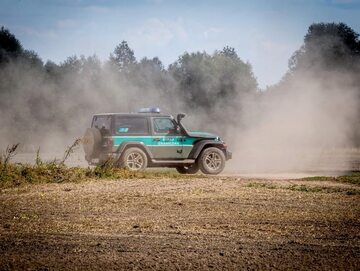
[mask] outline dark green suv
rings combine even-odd
[[[179,114],[176,120],[170,115],[162,114],[158,108],[146,108],[137,113],[114,113],[96,114],[93,118],[91,128],[88,128],[83,139],[83,144],[85,153],[85,157],[89,164],[95,165],[110,160],[114,161],[117,166],[126,168],[133,171],[141,171],[148,167],[169,167],[176,168],[180,173],[189,174],[194,174],[200,170],[206,174],[219,174],[224,169],[226,160],[231,159],[232,155],[227,149],[227,145],[217,136],[209,133],[201,132],[190,132],[182,125],[181,120],[185,115]]]

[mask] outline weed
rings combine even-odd
[[[19,144],[18,142],[17,144],[13,144],[11,147],[7,146],[5,153],[1,158],[0,156],[0,165],[2,169],[2,172],[6,171],[6,170],[11,159],[16,153],[16,149],[18,148]]]
[[[40,146],[37,150],[36,154],[35,165],[37,166],[41,166],[43,163],[40,157]]]
[[[64,154],[64,156],[60,163],[62,164],[66,163],[65,162],[68,158],[76,149],[80,144],[81,143],[81,139],[79,138],[75,140],[72,145],[69,146],[66,150]]]
[[[260,188],[275,189],[277,188],[277,186],[273,184],[267,183],[256,182],[252,182],[248,184],[247,183],[246,187],[256,188]]]

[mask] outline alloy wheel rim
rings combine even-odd
[[[142,168],[144,162],[143,158],[140,153],[135,152],[133,152],[129,154],[127,158],[127,167],[131,170],[138,170]]]
[[[210,152],[205,158],[205,163],[208,168],[212,170],[218,170],[221,166],[222,161],[220,155],[214,152]]]

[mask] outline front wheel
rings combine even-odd
[[[224,170],[226,159],[224,154],[223,151],[217,148],[213,147],[210,147],[204,150],[203,150],[200,156],[198,161],[200,169],[204,174],[209,174],[214,175],[218,174]]]
[[[195,174],[199,171],[199,167],[197,163],[193,163],[195,164],[192,164],[188,166],[182,166],[176,167],[176,169],[179,173],[184,174]]]
[[[139,148],[135,147],[133,147],[126,150],[123,155],[120,162],[120,166],[128,170],[133,171],[142,171],[146,169],[148,161],[147,157],[144,151]]]

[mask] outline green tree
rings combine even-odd
[[[131,68],[135,65],[136,61],[136,59],[134,55],[134,51],[131,49],[126,41],[122,41],[120,44],[115,47],[114,51],[110,56],[110,62],[118,71],[123,72],[129,72]]]
[[[360,46],[359,35],[350,27],[343,23],[317,23],[310,26],[304,39],[304,43],[299,50],[297,50],[289,60],[289,65],[290,71],[294,71],[300,69],[319,68],[325,70],[334,70],[354,67],[359,60],[360,52]]]
[[[329,104],[335,100],[340,104],[336,104],[338,110],[331,113],[338,119],[343,118],[341,125],[348,125],[347,137],[351,139],[351,143],[360,147],[360,129],[358,123],[360,115],[360,45],[359,34],[355,32],[352,28],[343,23],[315,23],[310,26],[304,38],[304,44],[292,56],[289,61],[289,71],[278,85],[272,87],[270,93],[281,95],[285,92],[299,92],[308,91],[317,92],[321,98],[325,90],[327,94],[323,99],[324,104]],[[311,87],[315,82],[317,87]],[[351,114],[346,115],[350,110]]]
[[[235,48],[227,46],[226,46],[219,52],[219,56],[220,55],[230,58],[234,60],[239,61],[240,59],[237,54]]]
[[[68,57],[64,62],[63,61],[60,65],[60,67],[62,71],[62,73],[79,74],[82,70],[82,62],[76,55]]]
[[[140,64],[140,66],[153,69],[153,70],[164,71],[164,66],[160,59],[157,57],[151,58],[153,59],[149,59],[145,57],[140,61],[139,66]]]
[[[47,75],[51,77],[57,77],[59,75],[60,71],[60,67],[54,62],[50,60],[49,60],[45,63],[44,68],[44,69]]]
[[[39,56],[35,51],[31,50],[23,50],[22,54],[21,55],[21,60],[29,65],[34,68],[36,67],[38,68],[42,68],[44,64],[43,63],[43,62]]]
[[[0,64],[7,61],[11,58],[14,58],[20,55],[23,51],[22,45],[21,44],[17,38],[7,29],[6,29],[2,26],[0,30]]]
[[[221,52],[216,51],[212,56],[204,52],[186,53],[179,57],[178,61],[170,65],[169,70],[173,75],[179,86],[179,90],[182,94],[187,104],[191,107],[211,108],[218,104],[225,103],[232,103],[240,96],[244,94],[248,94],[255,91],[257,87],[257,82],[253,75],[251,65],[240,60],[233,48],[225,47]]]
[[[95,55],[87,57],[86,57],[82,55],[80,58],[80,60],[82,68],[82,73],[90,77],[90,78],[95,80],[100,76],[101,72],[101,62],[99,58]]]
[[[31,50],[24,50],[19,40],[7,29],[1,26],[0,33],[0,64],[8,62],[10,60],[17,61],[21,61],[22,64],[27,65],[33,68],[35,67],[42,68],[43,64],[41,59],[35,51]]]
[[[139,63],[134,66],[131,73],[127,78],[131,80],[132,84],[137,86],[141,89],[143,93],[155,91],[158,93],[156,94],[164,95],[168,86],[169,80],[168,74],[159,58],[155,57],[151,59],[145,58],[141,59]]]

